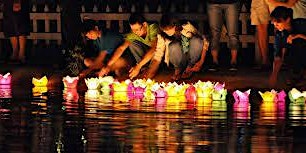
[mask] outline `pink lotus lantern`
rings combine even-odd
[[[196,88],[192,85],[191,85],[186,89],[185,94],[186,100],[189,102],[195,103],[197,99],[197,95]]]
[[[3,84],[1,85],[6,84],[11,84],[11,79],[12,77],[10,73],[6,73],[5,75],[0,74],[0,84]]]
[[[138,79],[134,81],[133,80],[134,92],[134,98],[138,99],[142,99],[144,98],[144,94],[146,87],[146,81],[143,79]]]
[[[78,83],[79,77],[74,77],[66,76],[65,78],[64,76],[62,80],[65,88],[76,88]]]
[[[283,90],[277,94],[277,101],[285,101],[286,96],[287,96],[284,90]]]
[[[154,98],[165,98],[167,97],[167,93],[164,88],[165,87],[165,83],[163,82],[161,83],[154,83],[151,87],[150,91],[152,92],[150,93],[154,93]]]
[[[47,86],[48,82],[48,80],[46,76],[43,77],[39,79],[33,77],[32,80],[32,84],[36,87],[42,87]]]
[[[64,100],[71,102],[78,102],[79,98],[79,95],[76,88],[66,88],[65,90],[64,88],[63,95]]]
[[[100,82],[99,78],[88,78],[84,80],[86,81],[85,82],[87,86],[88,90],[94,90],[98,89],[98,88],[100,84]]]
[[[242,91],[237,90],[233,92],[233,96],[235,100],[235,102],[249,102],[249,99],[250,89],[244,92],[240,92]]]

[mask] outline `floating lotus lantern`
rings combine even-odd
[[[99,90],[95,89],[89,89],[85,94],[85,99],[91,101],[98,101],[99,99],[100,94]]]
[[[79,96],[79,95],[76,88],[65,88],[63,92],[63,96],[64,100],[71,102],[78,102]]]
[[[197,97],[206,98],[211,98],[212,96],[212,92],[214,88],[214,87],[213,83],[209,81],[205,82],[203,82],[199,80],[198,82],[193,85],[195,86],[197,93]]]
[[[185,95],[186,99],[188,102],[192,102],[195,103],[197,99],[197,95],[196,88],[192,85],[190,85],[185,91]]]
[[[175,82],[173,83],[171,82],[167,84],[164,89],[168,92],[167,93],[168,97],[177,96],[185,96],[185,91],[189,85],[187,84],[178,84]]]
[[[132,82],[130,80],[126,80],[121,82],[117,81],[113,82],[112,86],[113,88],[113,100],[125,101],[129,101],[127,100],[133,98],[133,94],[134,88]]]
[[[0,74],[0,84],[2,85],[6,84],[4,85],[11,84],[11,79],[12,77],[10,73],[6,73],[5,75]]]
[[[114,82],[114,78],[111,76],[107,76],[103,77],[99,77],[99,83],[100,81],[102,95],[110,95],[111,91],[111,87],[113,82]]]
[[[227,117],[227,105],[226,101],[222,101],[218,100],[219,101],[212,101],[212,109],[211,107],[212,113],[212,117],[215,119],[226,119]]]
[[[146,80],[142,79],[135,79],[137,80],[133,81],[134,91],[134,98],[138,99],[142,99],[144,98],[144,94],[146,87]]]
[[[164,90],[165,84],[164,82],[161,83],[155,83],[151,88],[152,92],[153,92],[155,97],[158,98],[165,98],[167,97],[167,93],[165,89]]]
[[[225,87],[225,84],[221,84],[218,82],[214,85],[214,89],[212,93],[212,100],[215,101],[219,100],[223,101],[226,100],[227,90],[223,87]]]
[[[47,86],[48,82],[48,80],[46,76],[43,77],[39,79],[33,77],[32,80],[33,85],[36,87],[40,87]]]
[[[74,77],[66,76],[65,78],[64,76],[62,80],[65,88],[76,88],[78,83],[79,77]]]
[[[157,111],[159,112],[164,111],[166,106],[167,98],[163,97],[156,97],[155,100],[155,106]]]
[[[288,96],[289,94],[289,98],[291,102],[303,104],[305,103],[306,95],[306,91],[300,92],[302,91],[300,91],[295,88],[293,88],[293,89],[289,91]]]
[[[150,79],[147,79],[146,82],[146,87],[144,93],[143,92],[144,98],[141,100],[146,101],[153,101],[155,98],[155,89],[157,89],[159,85],[158,83]]]
[[[88,90],[94,90],[98,89],[98,88],[100,84],[100,82],[99,78],[88,78],[84,80],[86,81],[85,82],[87,86]]]
[[[263,93],[259,91],[259,93],[261,96],[263,100],[263,101],[267,102],[278,101],[285,101],[286,93],[283,91],[282,91],[278,93],[276,90],[272,89],[271,91],[267,91]]]
[[[235,100],[235,102],[249,102],[249,95],[251,90],[250,89],[248,90],[244,92],[243,92],[239,90],[237,90],[233,92],[233,96]]]
[[[199,97],[201,98],[197,98],[197,106],[211,107],[212,103],[212,99],[210,98],[203,98]]]

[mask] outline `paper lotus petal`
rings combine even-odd
[[[294,88],[290,90],[288,94],[290,101],[292,102],[304,104],[306,99],[306,91],[300,92],[302,91],[300,91],[295,88]]]
[[[134,90],[134,98],[139,99],[140,99],[144,98],[144,94],[145,88],[138,86],[139,87],[135,87]]]
[[[66,88],[76,88],[78,83],[79,77],[73,77],[67,76],[62,79],[65,89]]]
[[[193,85],[196,87],[197,95],[197,97],[206,98],[211,98],[212,96],[212,94],[214,87],[213,83],[209,81],[205,82],[199,81]]]
[[[224,89],[225,85],[226,84],[222,84],[218,82],[214,85],[214,90],[216,91],[220,91]]]
[[[146,85],[147,83],[145,79],[137,79],[133,81],[133,86],[136,87],[140,87],[144,88],[148,85]]]
[[[155,93],[155,97],[158,98],[162,98],[167,97],[167,92],[163,89],[159,89],[154,92]]]
[[[251,90],[250,89],[248,90],[244,92],[243,92],[239,90],[237,90],[232,93],[235,100],[235,102],[248,102],[249,100],[249,95]]]
[[[218,90],[214,90],[212,93],[212,100],[215,101],[222,101],[226,100],[227,90],[223,88],[224,89]]]
[[[33,85],[39,87],[47,86],[48,82],[48,80],[46,76],[43,77],[39,79],[33,77],[32,80]]]
[[[196,102],[197,98],[197,94],[196,89],[193,85],[190,85],[185,91],[185,96],[187,101],[190,102]]]
[[[90,90],[94,90],[98,89],[98,88],[100,84],[100,82],[99,78],[88,78],[86,79],[85,80],[86,85],[89,91]]]
[[[277,100],[277,92],[276,91],[272,89],[271,91],[267,91],[263,93],[260,91],[259,92],[259,93],[261,96],[263,100],[263,101],[270,102]]]
[[[286,96],[287,96],[284,90],[283,90],[277,94],[277,101],[285,101]]]
[[[10,73],[6,73],[5,75],[0,74],[0,84],[11,84],[11,79],[12,77]]]

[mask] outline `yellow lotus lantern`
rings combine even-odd
[[[213,83],[209,81],[205,82],[203,82],[199,80],[198,82],[194,84],[195,87],[197,92],[197,96],[203,98],[210,98],[212,97],[212,93],[214,88],[214,84]]]
[[[47,86],[48,82],[48,80],[46,76],[43,77],[39,79],[33,77],[32,80],[32,84],[36,87],[40,87]]]
[[[183,96],[185,95],[185,91],[188,87],[188,85],[186,84],[177,84],[176,82],[172,83],[170,83],[172,82],[168,83],[164,89],[166,89],[164,90],[168,92],[167,93],[168,97],[177,96]]]
[[[272,91],[265,91],[263,94],[260,90],[259,93],[261,96],[264,102],[271,102],[275,101],[277,94],[278,93],[274,90],[270,90]]]
[[[88,89],[90,90],[94,90],[98,89],[99,85],[100,85],[100,81],[99,78],[88,78],[84,80],[86,81],[85,82],[86,84]]]

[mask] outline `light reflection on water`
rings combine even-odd
[[[306,109],[304,105],[294,103],[253,101],[249,104],[240,105],[230,100],[226,101],[215,101],[205,98],[199,98],[195,101],[187,101],[184,96],[161,98],[146,101],[124,97],[125,93],[109,95],[101,95],[102,91],[92,90],[82,92],[75,89],[66,89],[62,91],[55,91],[47,88],[41,89],[33,88],[31,96],[27,99],[15,99],[14,92],[10,91],[11,97],[1,94],[0,105],[0,152],[41,152],[45,153],[52,152],[212,152],[216,153],[227,152],[303,152],[303,146],[306,142],[305,132]]]

